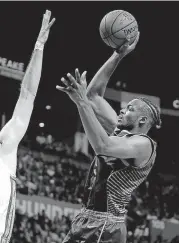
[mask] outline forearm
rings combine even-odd
[[[106,132],[99,122],[95,115],[93,110],[91,106],[88,101],[88,100],[84,101],[83,101],[78,104],[77,105],[79,113],[84,129],[90,143],[94,150],[96,154],[98,154],[100,153],[102,148],[108,144],[109,138]]]
[[[98,120],[108,134],[112,134],[117,125],[117,121],[118,119],[117,115],[115,111],[109,104],[105,99],[99,96],[96,96],[91,99],[91,101],[89,98],[89,103],[90,103],[93,110]]]
[[[30,62],[28,66],[24,77],[22,82],[20,95],[23,95],[25,90],[25,94],[27,90],[31,95],[32,95],[35,97],[37,92],[41,76],[42,65],[43,55],[43,50],[35,49],[34,49]]]
[[[99,70],[94,77],[88,86],[87,91],[87,96],[98,120],[101,124],[108,134],[111,134],[114,130],[117,124],[117,115],[113,108],[111,107],[107,101],[103,99],[104,94],[109,80],[114,71],[121,60],[122,56],[115,51],[112,55],[104,64]]]
[[[33,103],[37,92],[40,81],[42,67],[43,51],[44,50],[41,50],[34,48],[31,59],[25,73],[21,86],[20,95],[19,97],[13,113],[14,116],[22,114],[22,111],[23,113],[24,109],[27,109],[29,114],[29,115],[25,117],[29,117],[31,115]]]
[[[99,70],[94,77],[88,86],[87,91],[87,95],[88,97],[92,97],[94,95],[104,96],[104,95],[106,88],[106,87],[111,76],[115,70],[117,66],[122,59],[122,56],[115,51],[114,52],[110,58],[109,58]]]

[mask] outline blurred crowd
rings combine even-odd
[[[81,201],[87,168],[76,162],[76,160],[66,155],[58,156],[51,156],[47,157],[44,153],[37,152],[33,152],[30,150],[23,149],[19,149],[18,155],[17,178],[17,192],[28,195],[33,195],[44,196],[52,198],[56,200],[64,201],[74,203],[81,203]]]
[[[79,204],[82,202],[84,182],[89,165],[86,161],[82,162],[76,156],[67,146],[60,150],[59,149],[58,157],[56,154],[52,155],[45,151],[44,147],[38,151],[29,148],[20,146],[18,153],[17,178],[17,192],[26,195],[35,195],[49,197],[56,200]],[[150,178],[145,182],[133,194],[128,210],[127,224],[128,230],[128,243],[149,242],[149,219],[174,219],[179,222],[179,184],[170,182],[166,184],[154,182]],[[54,220],[50,220],[45,213],[45,211],[31,217],[17,210],[11,243],[61,243],[69,229],[71,222],[71,218],[63,215],[62,218],[55,217]],[[156,243],[175,243],[179,242],[177,237],[171,242],[162,241],[162,237],[158,237]]]
[[[68,231],[71,223],[71,219],[70,218],[63,215],[61,219],[60,220],[58,216],[56,217],[55,217],[53,221],[49,219],[46,215],[44,209],[40,214],[29,217],[29,216],[25,214],[22,214],[20,211],[16,210],[16,214],[11,243],[61,243]]]
[[[166,184],[160,183],[156,181],[149,180],[144,183],[133,193],[131,201],[128,207],[128,243],[137,243],[139,242],[146,243],[150,242],[150,237],[149,228],[150,220],[161,220],[165,221],[167,220],[171,222],[179,224],[179,184],[170,182]],[[155,243],[172,243],[169,241],[163,240],[161,235],[159,235]],[[179,243],[179,238],[175,238],[172,242]]]

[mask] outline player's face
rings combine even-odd
[[[133,129],[137,126],[139,125],[139,118],[141,114],[138,108],[140,104],[140,101],[136,99],[131,101],[130,101],[125,108],[121,110],[119,115],[118,118],[118,122],[117,127],[122,130],[122,129],[129,130],[129,131]]]

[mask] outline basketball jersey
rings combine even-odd
[[[12,232],[15,214],[16,192],[16,177],[11,175],[10,171],[5,163],[1,158],[0,160],[0,243],[9,243]]]
[[[150,140],[152,147],[152,153],[148,161],[144,166],[138,167],[132,166],[129,160],[120,159],[101,155],[96,155],[90,167],[86,182],[84,191],[84,195],[83,206],[89,209],[102,212],[106,212],[111,213],[116,216],[119,216],[126,213],[126,207],[130,201],[132,192],[145,180],[152,168],[155,160],[156,154],[156,143],[149,137],[147,135],[139,134],[141,136],[145,136]],[[131,136],[135,135],[126,131],[122,132],[116,136]]]

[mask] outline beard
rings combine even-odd
[[[125,124],[119,123],[117,126],[118,129],[123,130],[131,131],[134,127],[134,125],[132,124],[127,123],[129,124]]]

